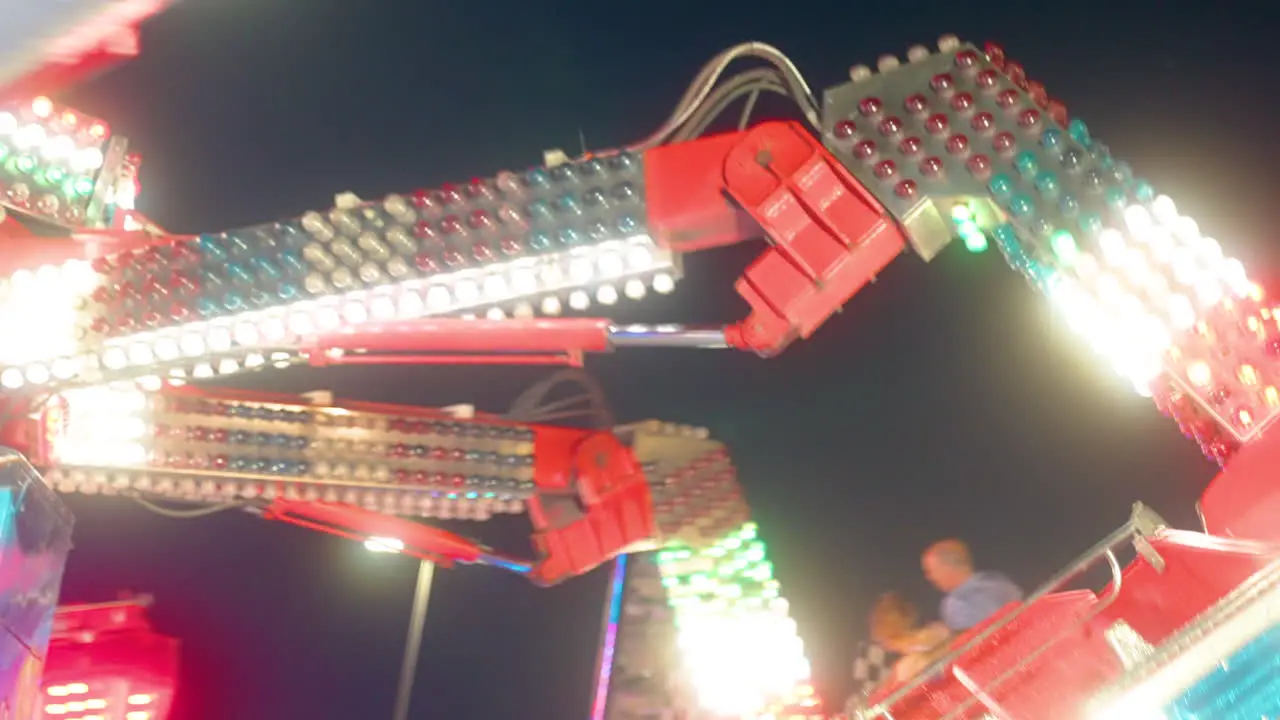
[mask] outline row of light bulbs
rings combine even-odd
[[[1192,328],[1204,311],[1223,301],[1229,293],[1242,298],[1256,291],[1239,260],[1225,257],[1216,239],[1202,236],[1194,220],[1178,214],[1174,201],[1161,194],[1148,207],[1133,205],[1123,213],[1128,235],[1110,227],[1102,232],[1098,239],[1102,262],[1085,252],[1075,262],[1076,276],[1059,275],[1050,287],[1051,299],[1064,312],[1071,327],[1088,338],[1095,350],[1110,360],[1118,373],[1131,381],[1140,394],[1149,394],[1149,384],[1162,372],[1166,352],[1173,346],[1177,335]],[[1156,309],[1126,288],[1121,276],[1165,307]],[[1169,285],[1167,277],[1191,289],[1191,295]],[[1146,253],[1169,270],[1167,275],[1147,261]]]
[[[0,372],[0,387],[15,390],[30,385],[45,385],[55,381],[68,381],[97,366],[108,371],[122,371],[129,367],[147,367],[158,362],[171,363],[186,359],[197,360],[191,373],[194,378],[207,378],[261,367],[268,363],[285,368],[295,359],[286,353],[247,352],[238,358],[223,357],[215,362],[204,361],[210,355],[238,354],[235,348],[255,348],[287,343],[289,338],[338,329],[346,325],[424,316],[431,290],[449,291],[441,286],[434,286],[424,294],[404,293],[397,299],[387,295],[376,295],[363,302],[352,300],[340,306],[324,305],[293,313],[286,317],[274,314],[245,318],[232,325],[217,323],[190,327],[179,334],[137,339],[127,345],[115,342],[97,355],[62,357],[48,363],[34,362],[22,367],[9,367]],[[582,288],[571,291],[563,300],[557,295],[547,295],[537,303],[537,310],[548,316],[560,315],[566,308],[583,312],[593,301],[611,306],[623,296],[635,300],[643,298],[648,291],[644,279],[630,278],[623,283],[621,292],[613,283],[601,283],[591,292]],[[674,291],[675,278],[665,271],[649,278],[654,291],[664,294]],[[533,301],[520,301],[513,305],[510,316],[520,319],[536,316]],[[507,319],[508,312],[495,305],[484,312],[484,318],[492,320]],[[415,297],[423,304],[406,303],[404,297]]]

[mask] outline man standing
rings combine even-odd
[[[1009,603],[1022,600],[1023,594],[1020,588],[1004,574],[993,571],[975,571],[972,556],[968,546],[960,540],[950,539],[935,543],[922,555],[922,565],[926,578],[945,594],[941,607],[941,620],[952,632],[960,633],[979,625]]]

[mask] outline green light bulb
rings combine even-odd
[[[962,235],[962,239],[967,250],[973,253],[979,253],[985,251],[988,247],[988,242],[985,234],[979,232],[974,233],[969,233]]]
[[[969,207],[964,205],[954,205],[951,210],[951,216],[953,220],[958,223],[968,222],[972,220],[973,214]]]
[[[1050,236],[1050,246],[1057,258],[1066,265],[1070,265],[1074,264],[1079,254],[1079,250],[1075,240],[1071,233],[1065,230],[1057,230]]]

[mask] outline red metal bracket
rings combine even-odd
[[[533,542],[541,557],[529,577],[539,584],[550,585],[587,572],[622,553],[659,537],[649,486],[640,465],[631,452],[611,432],[592,432],[563,428],[538,428],[536,438],[535,478],[539,491],[527,504],[534,529]]]
[[[478,543],[449,532],[417,522],[341,503],[274,500],[262,514],[265,519],[284,522],[308,529],[362,542],[372,537],[394,538],[405,544],[402,553],[432,562],[442,567],[452,567],[457,561],[466,564],[479,562],[487,553]]]
[[[761,235],[772,245],[745,272],[735,287],[751,307],[750,316],[727,331],[729,345],[765,356],[775,355],[796,339],[805,339],[906,248],[906,239],[894,220],[864,187],[799,123],[772,121],[748,130],[655,149],[646,153],[646,178],[650,225],[655,239],[678,251],[690,252],[731,244]]]
[[[759,222],[773,245],[748,268],[735,287],[753,309],[749,317],[737,325],[730,343],[766,356],[777,354],[794,340],[806,338],[906,249],[906,238],[890,215],[826,150],[811,134],[795,123],[767,123],[747,132],[725,160],[725,189]]]
[[[527,320],[466,320],[454,318],[423,318],[416,320],[362,324],[331,333],[319,334],[304,339],[302,349],[313,366],[384,364],[490,364],[562,365],[581,367],[584,353],[609,351],[609,320],[594,318],[533,319]]]

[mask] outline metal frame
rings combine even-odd
[[[1245,633],[1234,638],[1223,638],[1224,631],[1240,626],[1267,628],[1280,622],[1280,558],[1259,571],[1163,643],[1122,677],[1099,693],[1098,712],[1089,716],[1103,718],[1128,718],[1132,710],[1171,702],[1192,685],[1213,671],[1222,661],[1245,646],[1258,633]],[[1181,674],[1183,679],[1158,687],[1163,676]],[[1270,546],[1272,555],[1280,557],[1280,547]]]

